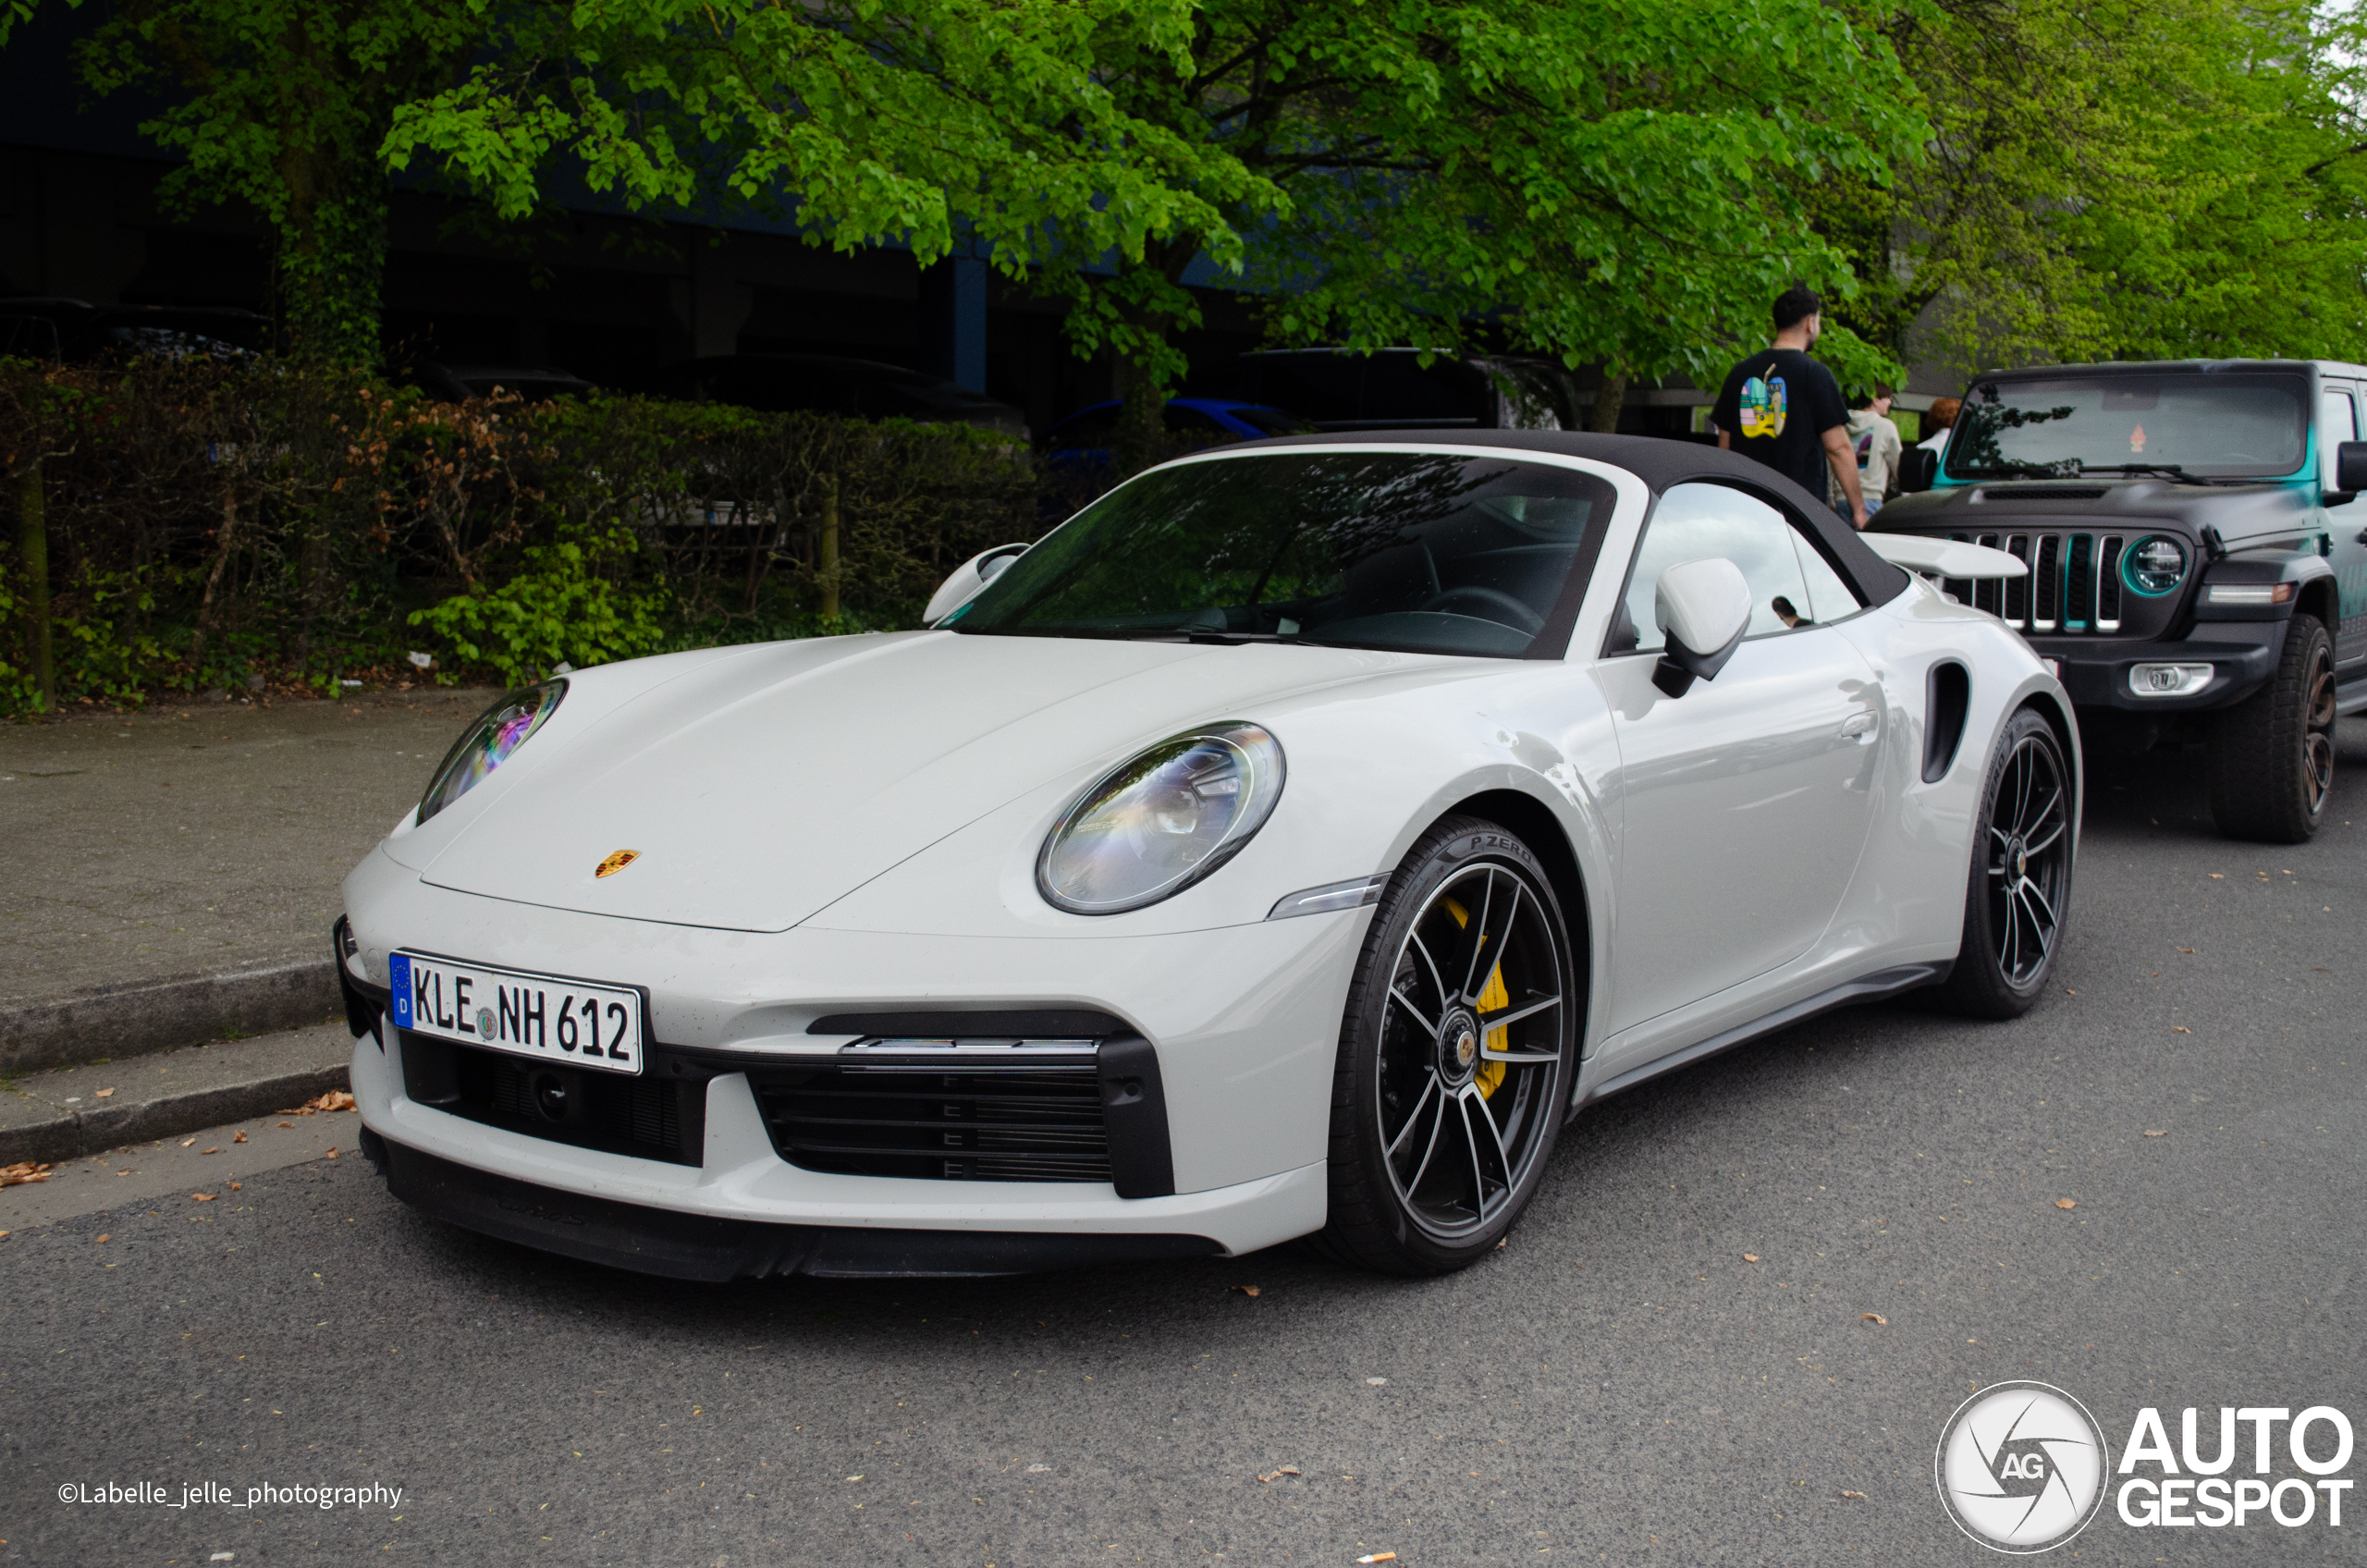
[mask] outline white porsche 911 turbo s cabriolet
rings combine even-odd
[[[921,631],[693,651],[572,673],[507,695],[454,746],[420,803],[348,878],[337,937],[365,1148],[402,1199],[461,1226],[574,1256],[672,1277],[999,1273],[1110,1259],[1236,1254],[1306,1236],[1335,1260],[1409,1275],[1453,1269],[1490,1251],[1525,1208],[1562,1129],[1589,1100],[1838,1005],[1928,987],[1961,1012],[2013,1016],[2042,991],[2062,940],[2082,781],[2065,692],[2017,634],[1883,557],[1957,576],[2014,575],[2020,563],[1976,546],[1857,535],[1784,479],[1719,449],[1648,438],[1465,432],[1262,441],[1174,461],[1134,478],[1033,545],[989,551],[954,574]]]

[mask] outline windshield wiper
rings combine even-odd
[[[1997,464],[1962,469],[1950,468],[1948,472],[1953,475],[1969,478],[1986,477],[2058,479],[2076,476],[2076,472],[2067,472],[2062,464],[2042,464],[2006,459]]]
[[[2136,462],[2091,466],[2082,463],[2079,470],[2082,475],[2091,472],[2116,472],[2132,475],[2142,474],[2158,474],[2166,476],[2177,483],[2201,485],[2208,483],[2199,477],[2186,473],[2181,465]]]

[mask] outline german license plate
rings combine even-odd
[[[398,950],[389,959],[393,1017],[397,1027],[435,1038],[583,1069],[638,1075],[643,1070],[644,998],[635,988],[521,973]]]

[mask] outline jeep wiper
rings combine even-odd
[[[2016,460],[2006,460],[1993,465],[1960,469],[1951,468],[1947,471],[1952,475],[1968,478],[1981,478],[1986,477],[2058,479],[2074,476],[2058,464],[2042,464]]]
[[[2090,472],[2116,472],[2132,475],[2142,474],[2158,474],[2166,476],[2178,483],[2203,485],[2207,481],[2186,473],[2181,465],[2136,462],[2090,466],[2082,463],[2080,472],[2083,475]]]

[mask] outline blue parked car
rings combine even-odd
[[[1177,397],[1165,404],[1163,425],[1171,441],[1179,447],[1193,448],[1265,437],[1315,433],[1317,426],[1280,409],[1238,399]],[[1110,443],[1122,405],[1113,400],[1091,405],[1060,420],[1042,440],[1048,460],[1057,468],[1088,470],[1106,466],[1110,459]]]

